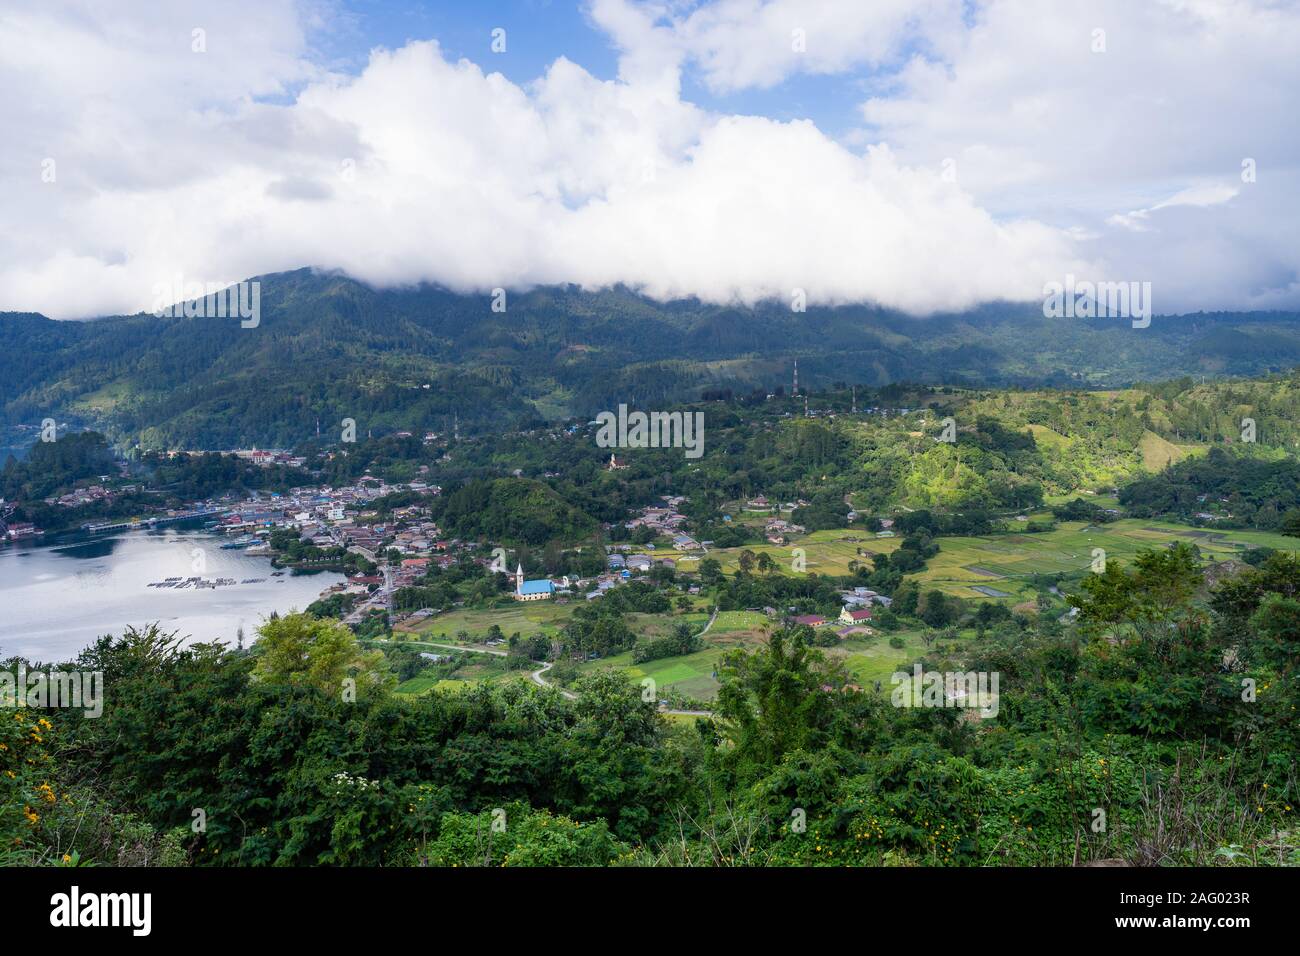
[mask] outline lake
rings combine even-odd
[[[269,558],[220,548],[229,539],[203,531],[170,528],[67,537],[50,542],[0,546],[0,659],[17,654],[34,661],[55,662],[68,660],[105,633],[119,635],[129,624],[138,627],[155,622],[194,641],[225,640],[233,645],[242,626],[247,643],[254,641],[256,628],[270,613],[304,609],[328,586],[342,581],[344,576],[331,572],[297,575],[288,571],[276,578]],[[152,588],[147,585],[172,577],[187,578],[233,579],[236,584],[214,588]]]

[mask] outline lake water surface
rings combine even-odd
[[[48,543],[0,545],[0,659],[17,654],[34,661],[54,662],[68,660],[102,634],[120,635],[129,624],[138,627],[155,622],[194,641],[224,640],[233,644],[241,627],[249,644],[255,639],[256,628],[272,611],[304,610],[327,587],[344,579],[332,572],[274,577],[269,558],[219,547],[229,539],[200,530],[164,529],[75,536]],[[235,585],[215,588],[159,589],[147,585],[171,577],[234,578]]]

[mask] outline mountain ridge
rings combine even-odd
[[[1300,364],[1300,313],[1202,313],[1155,317],[1147,330],[1116,319],[1047,319],[1036,304],[992,304],[964,313],[914,317],[870,306],[811,307],[799,314],[780,303],[713,305],[690,299],[660,303],[622,287],[593,291],[554,285],[506,295],[506,312],[492,312],[490,295],[465,295],[432,285],[380,290],[341,274],[302,269],[259,277],[262,309],[257,328],[240,328],[238,319],[156,317],[148,313],[55,321],[33,312],[0,313],[0,428],[28,426],[47,417],[102,429],[120,443],[156,447],[290,446],[351,417],[362,431],[491,429],[592,414],[620,403],[646,405],[697,399],[705,389],[773,389],[789,384],[793,359],[799,359],[801,384],[815,388],[845,381],[870,386],[906,381],[969,386],[1107,388],[1184,376],[1231,377],[1275,373]]]

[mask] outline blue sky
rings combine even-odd
[[[345,0],[331,27],[313,38],[325,55],[355,73],[365,66],[371,47],[399,48],[411,40],[436,39],[451,58],[468,58],[521,84],[538,77],[559,55],[568,57],[603,79],[612,79],[617,71],[617,56],[607,37],[596,30],[580,4],[563,0],[474,0],[470,2],[415,2],[411,0]],[[491,31],[499,26],[507,31],[507,53],[491,53]]]
[[[540,77],[557,57],[567,57],[601,80],[614,80],[618,72],[618,53],[609,36],[594,23],[583,0],[475,0],[471,2],[414,2],[410,0],[341,0],[328,27],[311,36],[322,60],[337,69],[356,74],[365,67],[372,47],[399,48],[413,40],[436,39],[450,59],[466,58],[523,86]],[[809,118],[831,137],[844,138],[865,126],[859,107],[875,74],[867,68],[847,75],[794,74],[772,88],[714,92],[700,78],[699,71],[687,65],[683,77],[683,97],[704,108],[721,113],[757,115],[784,121]],[[507,30],[507,50],[503,55],[491,51],[491,33],[497,26]],[[920,50],[914,44],[899,51],[891,62],[896,65]]]

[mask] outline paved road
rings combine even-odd
[[[545,680],[541,675],[550,669],[554,665],[550,662],[546,662],[537,670],[531,673],[531,678],[538,686],[545,687],[555,687]],[[568,699],[577,700],[577,695],[561,688],[560,693]]]
[[[715,606],[712,614],[705,626],[697,636],[702,637],[708,632],[713,625],[718,614],[718,608]]]

